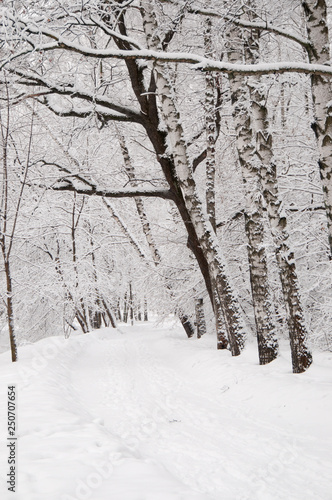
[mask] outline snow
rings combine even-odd
[[[217,351],[215,337],[207,335],[200,339],[187,339],[180,327],[169,324],[162,326],[150,323],[111,329],[105,329],[67,339],[53,337],[20,348],[18,364],[11,364],[9,352],[0,354],[1,412],[1,433],[0,490],[2,499],[35,500],[252,500],[332,500],[332,438],[331,434],[332,386],[332,353],[316,353],[313,366],[305,374],[293,375],[287,347],[281,349],[282,354],[271,365],[258,366],[255,344],[249,344],[241,356],[232,359],[229,352]],[[5,396],[8,384],[17,384],[18,446],[18,478],[16,495],[7,491],[6,480],[7,467],[6,428],[7,403]]]

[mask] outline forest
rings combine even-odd
[[[19,359],[20,346],[48,337],[95,330],[102,327],[147,320],[152,313],[161,321],[171,315],[180,320],[185,338],[214,332],[216,350],[229,350],[233,356],[240,356],[247,342],[256,339],[258,364],[265,365],[276,360],[280,343],[289,342],[293,373],[306,372],[314,358],[313,351],[332,350],[332,298],[331,275],[332,238],[332,76],[328,2],[324,0],[230,0],[178,0],[3,0],[0,5],[1,25],[0,76],[1,290],[1,346],[10,346],[12,362]]]

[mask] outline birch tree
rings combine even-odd
[[[216,144],[218,132],[217,122],[220,116],[220,112],[217,108],[221,106],[220,89],[216,86],[217,79],[213,72],[206,72],[205,79],[205,116],[206,138],[206,207],[208,216],[213,229],[216,234],[216,184],[215,180],[216,174]],[[213,298],[214,312],[216,321],[217,343],[218,350],[227,348],[227,336],[225,330],[225,323],[224,314],[217,288],[215,283],[213,283]],[[209,57],[213,55],[212,33],[211,34],[212,24],[212,20],[208,16],[205,22],[204,43],[205,55]],[[196,163],[195,168],[198,168]]]
[[[292,357],[293,371],[299,373],[307,369],[313,361],[307,345],[307,334],[304,315],[300,297],[294,253],[289,249],[286,216],[281,210],[281,203],[278,193],[278,185],[273,150],[273,139],[270,130],[266,102],[265,86],[255,77],[250,77],[246,83],[249,90],[249,98],[245,96],[246,90],[242,82],[242,88],[237,76],[230,76],[230,82],[235,110],[234,114],[237,121],[239,153],[246,188],[248,204],[245,216],[248,235],[251,281],[258,334],[263,336],[260,332],[269,328],[265,341],[268,352],[275,353],[277,343],[274,330],[271,299],[267,275],[267,267],[263,241],[263,209],[261,201],[263,194],[266,203],[280,276],[286,310]],[[247,63],[254,64],[259,62],[259,37],[257,31],[251,30],[244,40],[243,53]],[[249,2],[248,7],[254,9],[254,2]],[[233,49],[231,57],[239,57]],[[246,105],[250,101],[250,108]]]
[[[162,116],[168,131],[168,137],[175,168],[176,182],[183,196],[190,220],[196,232],[199,243],[209,267],[208,267],[211,283],[214,284],[223,309],[228,337],[233,355],[239,355],[244,345],[244,331],[238,304],[226,273],[224,260],[220,253],[220,248],[211,223],[204,214],[203,207],[198,195],[191,165],[188,156],[179,114],[172,96],[172,88],[167,75],[167,69],[162,63],[156,62],[154,64],[156,89],[160,100]],[[143,24],[146,35],[148,47],[154,50],[160,48],[160,42],[156,35],[158,26],[152,5],[142,0],[142,8]]]
[[[241,75],[231,74],[229,80],[238,153],[244,185],[246,206],[244,214],[245,220],[245,229],[248,241],[248,252],[250,279],[253,303],[258,343],[260,364],[266,364],[275,359],[278,353],[278,346],[271,294],[268,276],[267,260],[264,242],[264,234],[263,201],[260,179],[260,162],[256,155],[256,147],[254,135],[255,118],[251,116],[251,101],[247,91],[249,82]],[[227,34],[228,58],[232,63],[241,62],[244,52],[249,49],[248,44],[240,28],[234,26],[229,28]],[[258,50],[258,47],[251,47],[251,50]]]
[[[311,84],[314,108],[314,121],[311,125],[317,139],[319,154],[319,159],[318,163],[324,198],[328,227],[328,234],[331,257],[332,259],[332,151],[332,88],[331,77],[327,75],[317,75],[313,74],[311,77]],[[318,63],[324,65],[331,65],[329,29],[327,19],[327,5],[325,0],[306,0],[302,2],[308,35],[310,43],[307,52],[309,60],[313,64]]]

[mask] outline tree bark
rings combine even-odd
[[[287,223],[286,218],[281,211],[281,202],[278,197],[278,187],[276,173],[276,168],[271,157],[269,162],[262,162],[262,166],[261,170],[262,174],[263,194],[266,201],[273,239],[275,244],[275,251],[279,272],[286,311],[292,359],[293,373],[300,373],[306,370],[312,364],[312,356],[307,345],[307,332],[298,284],[294,254],[289,248],[288,241]],[[266,151],[272,152],[265,146],[271,142],[269,137],[265,134],[264,139],[263,147],[257,150],[263,152],[266,161],[267,159]]]
[[[332,259],[332,82],[330,76],[311,74],[311,82],[314,110],[314,120],[311,126],[314,131],[317,140],[319,153],[319,158],[318,162],[320,175],[327,218],[329,246],[330,248],[330,259]],[[317,64],[329,65],[331,61],[329,32],[327,20],[327,6],[325,0],[306,0],[302,2],[304,10],[308,36],[311,45],[308,49],[308,55],[310,63]]]
[[[11,353],[12,362],[17,362],[17,344],[15,332],[14,319],[13,295],[12,280],[9,260],[4,257],[4,264],[6,279],[6,292],[7,298],[6,302],[7,308],[7,318],[9,334]]]
[[[154,264],[159,264],[161,262],[161,258],[157,248],[153,237],[148,219],[146,214],[142,197],[137,196],[134,199],[136,206],[137,212],[140,218],[143,232],[150,250],[153,260]],[[138,184],[136,179],[135,172],[134,168],[131,161],[128,149],[126,144],[125,139],[121,133],[118,130],[117,133],[122,153],[124,160],[126,172],[128,176],[131,186],[137,187]]]
[[[205,333],[206,335],[206,324],[204,310],[203,300],[202,298],[198,298],[195,302],[196,321],[197,333],[197,338],[201,338]]]
[[[264,242],[264,225],[259,166],[255,153],[254,125],[248,109],[248,93],[246,81],[241,75],[229,75],[229,80],[233,110],[233,117],[236,134],[236,141],[244,188],[246,205],[245,216],[245,230],[248,242],[247,246],[251,288],[258,345],[259,361],[262,366],[272,361],[278,356],[278,344],[274,319],[272,299],[268,277],[267,260]],[[245,41],[240,29],[232,25],[228,30],[227,37],[229,41],[228,59],[233,63],[242,62]]]
[[[211,284],[214,280],[224,313],[226,326],[231,349],[233,355],[239,355],[244,345],[245,336],[239,306],[225,271],[225,265],[220,253],[220,247],[210,222],[204,212],[202,204],[198,196],[191,166],[187,155],[187,151],[179,115],[172,97],[172,89],[167,74],[167,69],[163,63],[155,62],[154,69],[156,89],[160,102],[163,119],[167,128],[167,135],[174,165],[172,183],[175,181],[176,191],[182,195],[187,215],[198,241],[198,245],[201,249],[205,270],[209,277],[209,289],[212,305],[213,297]],[[143,24],[146,35],[148,47],[154,49],[159,47],[158,41],[155,37],[158,30],[152,4],[145,0],[141,0]]]
[[[148,322],[148,307],[147,300],[148,299],[144,298],[144,322]]]
[[[185,331],[188,337],[189,338],[193,337],[195,333],[195,330],[193,325],[188,316],[180,312],[179,311],[178,316]]]
[[[253,138],[255,160],[259,165],[261,182],[272,234],[275,246],[275,252],[278,265],[286,312],[292,359],[293,373],[300,373],[306,370],[312,363],[312,357],[307,345],[307,333],[302,305],[299,290],[294,255],[288,246],[287,220],[281,209],[281,202],[279,198],[276,168],[273,158],[273,141],[269,126],[268,115],[266,105],[267,98],[264,88],[257,77],[250,77],[247,82],[250,96],[250,122]],[[258,54],[258,33],[253,31],[248,37],[245,49],[246,63],[259,63]]]
[[[130,317],[130,321],[132,327],[134,324],[134,304],[132,288],[132,284],[130,281],[129,286],[129,303]]]
[[[213,72],[207,72],[205,78],[205,116],[206,138],[206,206],[208,217],[213,229],[216,234],[216,205],[215,186],[216,164],[216,143],[217,135],[216,112],[216,80]],[[225,321],[223,315],[223,311],[216,287],[215,281],[212,281],[213,303],[213,308],[216,322],[217,344],[217,349],[226,349],[228,346],[227,335],[225,331]],[[205,25],[204,44],[206,57],[211,57],[213,51],[212,44],[212,21],[207,17]]]
[[[18,200],[14,220],[11,233],[8,228],[9,210],[9,190],[8,167],[8,145],[10,133],[10,119],[9,100],[7,94],[7,114],[5,124],[0,111],[0,127],[2,147],[2,184],[0,219],[0,245],[3,259],[6,281],[6,302],[7,322],[8,328],[12,362],[17,362],[17,342],[15,332],[13,297],[13,284],[10,265],[10,257],[15,229],[15,222],[17,219],[21,199]],[[7,244],[8,232],[10,233],[9,240],[9,244]],[[32,129],[31,127],[30,146],[31,142]],[[22,195],[23,184],[20,195]],[[8,86],[6,90],[8,94]]]
[[[124,323],[127,323],[128,321],[128,313],[129,309],[128,300],[128,295],[127,290],[124,295],[124,302],[123,315],[123,319]]]
[[[216,134],[215,101],[215,79],[212,72],[207,72],[205,76],[205,115],[206,137],[206,202],[207,212],[211,225],[216,233],[216,214],[215,191],[215,179],[216,167],[215,152]],[[205,53],[206,57],[211,57],[212,50],[211,31],[211,19],[207,18],[205,25],[205,37],[204,35]]]

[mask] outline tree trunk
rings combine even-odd
[[[120,298],[118,297],[117,299],[115,311],[115,319],[121,322],[122,320],[122,316],[120,304]]]
[[[208,217],[213,228],[216,232],[216,217],[215,194],[215,179],[216,167],[215,154],[216,132],[215,99],[215,79],[212,72],[207,72],[205,76],[205,115],[206,137],[206,204]],[[211,57],[212,50],[211,31],[211,19],[207,18],[206,23],[204,40],[206,57]]]
[[[215,288],[214,297],[214,309],[216,322],[217,342],[217,349],[222,350],[227,349],[229,345],[227,338],[227,333],[225,327],[225,321],[223,312],[219,297],[216,289]]]
[[[147,300],[148,299],[144,298],[144,322],[148,322],[148,313]]]
[[[250,77],[247,83],[249,90],[251,106],[250,111],[250,123],[253,136],[255,161],[260,165],[260,179],[262,186],[264,198],[266,202],[271,231],[275,246],[276,258],[278,265],[284,300],[286,310],[292,359],[293,373],[300,373],[306,370],[312,363],[312,357],[307,345],[307,334],[304,315],[299,292],[294,255],[288,245],[287,221],[285,215],[281,213],[281,203],[279,199],[276,169],[273,159],[273,153],[272,136],[270,132],[266,105],[267,97],[265,93],[265,88],[256,77]],[[253,31],[246,40],[245,53],[247,63],[253,64],[258,62],[258,34]]]
[[[190,318],[186,315],[180,312],[179,311],[178,316],[185,331],[188,337],[189,338],[193,337],[195,333],[195,330],[191,321],[190,322]]]
[[[267,203],[267,209],[271,226],[271,230],[275,245],[275,251],[276,255],[286,311],[291,350],[293,371],[295,373],[300,373],[306,370],[312,364],[312,357],[307,345],[307,332],[305,324],[305,320],[299,292],[294,255],[288,245],[287,221],[281,212],[281,202],[278,198],[278,188],[276,174],[276,167],[271,160],[269,163],[262,163],[262,180],[264,197]],[[267,152],[266,143],[270,142],[269,138],[265,135],[265,147],[257,150]]]
[[[142,314],[141,305],[141,301],[139,300],[137,304],[137,315],[138,321],[142,322]]]
[[[129,302],[130,320],[131,326],[135,325],[134,324],[134,311],[133,296],[132,287],[132,283],[129,283]]]
[[[187,155],[187,151],[179,115],[172,97],[172,88],[168,79],[166,66],[162,63],[154,62],[154,69],[156,88],[160,101],[162,115],[167,129],[167,135],[175,169],[173,173],[173,182],[175,181],[176,191],[182,194],[184,204],[192,226],[195,232],[205,265],[205,271],[209,276],[209,294],[213,305],[213,297],[211,283],[215,280],[217,290],[222,306],[231,349],[233,355],[239,355],[244,345],[245,336],[238,302],[235,297],[225,270],[225,264],[221,256],[219,244],[212,227],[204,212],[201,201],[198,196],[192,169]],[[148,47],[155,50],[160,47],[155,37],[157,27],[152,4],[146,0],[142,0],[142,9],[143,23],[147,39]]]
[[[0,222],[0,245],[2,253],[6,280],[6,297],[7,321],[9,336],[12,362],[17,362],[17,343],[15,333],[13,299],[13,286],[10,264],[10,257],[15,229],[15,221],[13,224],[10,237],[9,235],[9,243],[7,246],[9,211],[9,195],[8,166],[8,146],[10,134],[10,124],[9,99],[7,99],[7,116],[4,123],[0,112],[0,125],[2,148],[2,180],[1,199]],[[15,219],[18,215],[21,200],[19,199],[16,208]],[[32,130],[31,128],[30,141],[32,136]],[[20,196],[23,194],[22,186]],[[8,93],[8,87],[6,89]]]
[[[216,210],[215,187],[216,161],[215,149],[217,136],[216,113],[216,82],[215,75],[211,72],[207,72],[205,78],[205,115],[206,137],[206,207],[209,220],[216,234]],[[227,335],[225,329],[225,321],[223,316],[223,312],[217,290],[215,281],[212,282],[213,294],[213,307],[215,316],[217,337],[217,349],[226,349],[228,346]],[[205,25],[204,44],[206,57],[212,57],[213,52],[211,31],[212,25],[211,18],[207,17]]]
[[[331,77],[312,74],[311,78],[311,82],[314,110],[314,121],[311,126],[317,138],[319,153],[319,169],[327,217],[329,246],[330,248],[330,259],[332,259],[332,88]],[[327,19],[327,6],[325,0],[306,0],[302,2],[304,10],[308,36],[311,46],[308,50],[309,61],[313,64],[330,64],[331,61],[329,33]]]
[[[95,251],[94,249],[93,232],[91,225],[88,222],[88,230],[90,237],[91,254],[92,268],[93,278],[95,286],[94,289],[94,293],[95,295],[93,307],[91,306],[89,312],[90,322],[92,329],[100,329],[102,325],[102,312],[104,303],[101,298],[99,290],[97,269]]]
[[[206,324],[204,311],[203,300],[202,298],[198,298],[195,302],[196,323],[197,331],[197,338],[201,338],[205,333],[206,335]]]
[[[241,169],[245,194],[246,209],[245,214],[245,230],[248,241],[247,245],[251,288],[258,345],[259,361],[262,366],[272,361],[278,356],[278,344],[274,319],[272,299],[268,277],[267,260],[264,242],[264,225],[262,199],[260,183],[259,163],[255,155],[255,141],[253,135],[253,126],[251,117],[248,111],[248,93],[246,81],[241,75],[230,75],[229,80],[233,110],[233,117],[236,133],[237,148]],[[245,41],[239,28],[231,27],[228,31],[230,49],[228,53],[229,62],[235,63],[242,62]]]
[[[114,328],[116,328],[116,318],[111,309],[108,305],[104,297],[103,296],[102,301],[103,307],[105,312],[104,313],[108,319],[109,323]]]
[[[128,294],[129,293],[125,292],[124,297],[124,301],[123,318],[123,322],[126,323],[128,322],[128,309],[129,311],[128,302]]]
[[[14,319],[13,296],[12,279],[11,277],[10,264],[8,259],[4,258],[4,264],[6,279],[6,291],[7,299],[6,303],[7,307],[7,319],[9,334],[11,353],[12,362],[17,362],[17,343],[15,333]]]
[[[157,248],[153,237],[148,219],[145,211],[144,204],[142,197],[137,196],[134,199],[136,206],[137,212],[140,218],[143,232],[150,250],[153,260],[155,264],[159,264],[161,260],[160,255]],[[118,137],[120,145],[124,160],[126,170],[131,186],[136,186],[138,185],[135,174],[135,171],[130,158],[128,149],[126,144],[125,139],[122,134],[118,130]]]

